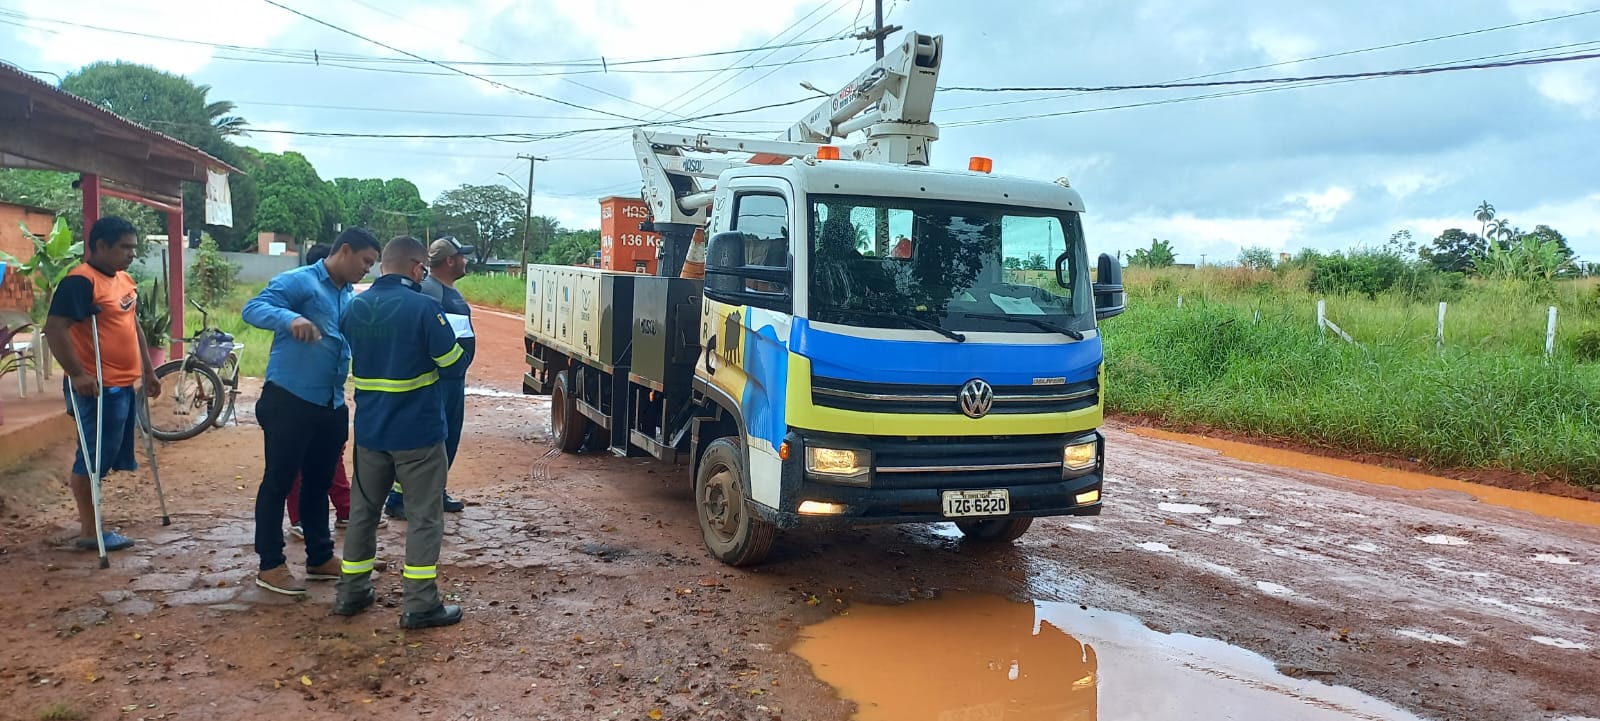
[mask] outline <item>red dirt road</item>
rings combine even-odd
[[[464,445],[449,487],[474,505],[448,521],[440,586],[468,610],[460,627],[408,633],[398,630],[398,575],[382,577],[380,606],[352,620],[330,617],[331,588],[317,584],[306,602],[282,600],[252,586],[251,507],[260,468],[260,437],[246,400],[239,424],[159,450],[174,526],[161,528],[148,476],[112,480],[106,504],[110,523],[143,542],[98,571],[93,555],[64,550],[56,541],[73,533],[70,501],[57,483],[70,449],[60,449],[0,479],[4,519],[0,534],[0,718],[37,719],[56,709],[89,718],[500,718],[846,719],[854,712],[787,649],[807,626],[865,604],[897,603],[963,590],[1132,613],[1157,630],[1214,638],[1264,654],[1292,677],[1351,687],[1430,719],[1558,719],[1600,715],[1600,529],[1479,502],[1459,492],[1409,490],[1236,460],[1199,448],[1109,428],[1105,516],[1041,521],[1014,548],[973,548],[944,526],[785,534],[767,565],[738,571],[707,560],[694,522],[685,469],[645,460],[549,453],[547,400],[518,396],[522,368],[521,319],[481,310]],[[1098,719],[1135,718],[1133,696],[1163,693],[1117,683],[1111,644],[1101,651]],[[403,525],[393,523],[381,536],[382,557],[398,562]],[[1170,718],[1216,718],[1222,713],[1202,705]],[[305,561],[291,541],[291,565]]]

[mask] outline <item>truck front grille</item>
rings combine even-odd
[[[817,406],[861,412],[912,414],[961,414],[959,399],[960,385],[887,384],[854,381],[812,376],[812,402]],[[1072,384],[1037,386],[994,386],[994,402],[989,414],[1031,414],[1068,412],[1093,407],[1098,403],[1098,379],[1092,379]]]

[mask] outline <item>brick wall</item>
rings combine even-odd
[[[25,224],[33,234],[44,235],[50,231],[54,222],[54,213],[47,210],[0,202],[0,250],[24,261],[31,259],[34,252],[34,244],[22,234],[19,224]],[[0,282],[0,308],[28,312],[32,309],[34,288],[32,280],[15,271],[13,267],[7,269],[4,280]]]

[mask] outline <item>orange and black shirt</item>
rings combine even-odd
[[[108,275],[85,262],[71,270],[56,288],[48,314],[74,321],[70,329],[70,339],[79,362],[87,372],[94,373],[95,363],[94,324],[88,322],[92,315],[98,324],[100,356],[103,372],[102,383],[109,387],[133,386],[142,379],[145,360],[140,352],[136,317],[137,285],[126,271]]]

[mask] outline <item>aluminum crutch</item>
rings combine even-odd
[[[148,461],[154,481],[160,507],[163,527],[171,524],[159,475],[159,468],[153,440],[153,432],[150,425],[149,400],[147,395],[141,386],[136,397],[138,411],[141,415],[140,431],[143,438]]]
[[[75,417],[75,425],[86,468],[90,477],[92,505],[94,517],[96,543],[98,548],[100,568],[109,568],[109,561],[104,542],[101,483],[103,435],[102,423],[104,402],[103,368],[98,331],[97,316],[90,314],[95,354],[96,386],[95,444],[91,454],[86,435],[82,427],[81,417]],[[69,384],[70,395],[77,396],[76,390],[71,388]],[[74,411],[77,404],[73,399]]]

